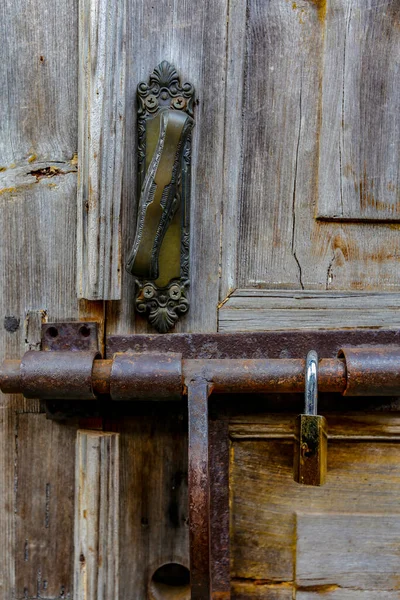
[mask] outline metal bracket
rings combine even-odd
[[[48,323],[42,325],[41,336],[41,350],[47,352],[78,352],[98,356],[100,349],[98,324],[95,322],[70,322]],[[48,399],[43,401],[45,406],[47,418],[53,420],[60,421],[73,418],[84,418],[98,416],[98,402],[78,402],[67,399],[61,400]]]
[[[41,351],[90,351],[99,352],[98,325],[96,322],[64,322],[60,323],[47,323],[42,325],[41,338]]]
[[[180,315],[185,314],[189,308],[187,293],[189,285],[189,261],[191,162],[191,133],[193,125],[193,109],[194,89],[191,83],[181,84],[175,67],[164,60],[151,74],[149,83],[143,82],[138,85],[138,184],[139,202],[135,240],[127,261],[127,269],[135,278],[136,286],[135,307],[138,312],[147,315],[149,321],[161,334],[173,328]]]

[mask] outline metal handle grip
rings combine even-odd
[[[136,235],[132,250],[128,258],[127,267],[130,272],[137,277],[155,280],[159,277],[159,266],[158,259],[162,243],[168,227],[178,207],[180,200],[177,187],[180,182],[180,172],[184,145],[192,128],[193,120],[187,113],[171,109],[164,109],[160,114],[160,131],[158,141],[145,178],[140,198]]]

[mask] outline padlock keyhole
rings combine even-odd
[[[303,444],[301,450],[303,459],[304,458],[309,458],[313,456],[314,455],[314,451],[307,445],[309,444]]]

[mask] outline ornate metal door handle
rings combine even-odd
[[[152,73],[149,84],[142,82],[138,87],[139,186],[140,194],[135,240],[127,262],[127,269],[136,279],[135,307],[139,313],[148,313],[148,321],[160,332],[165,333],[174,326],[180,315],[188,311],[187,289],[189,285],[189,233],[191,139],[194,87],[187,82],[181,86],[177,72],[173,66],[164,60]]]

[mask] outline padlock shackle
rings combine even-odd
[[[308,354],[306,359],[305,378],[305,415],[317,415],[318,403],[318,356],[316,351],[312,350]]]

